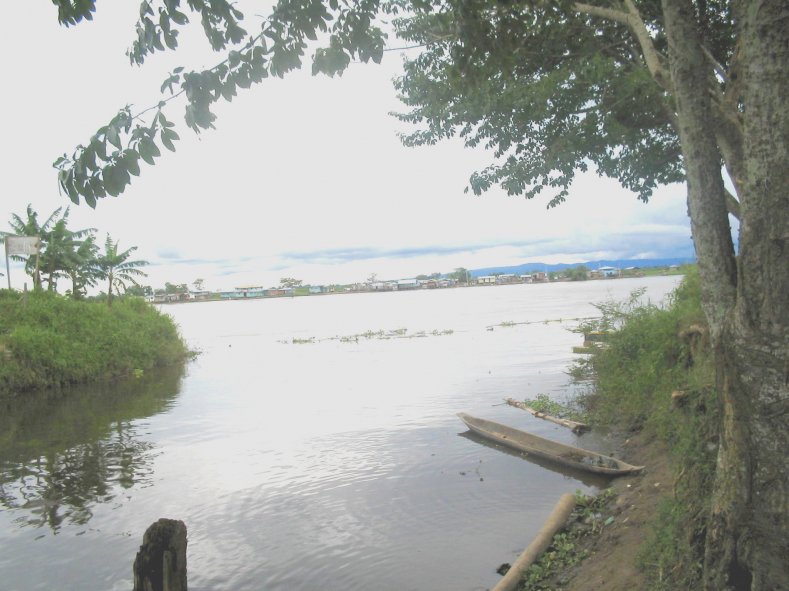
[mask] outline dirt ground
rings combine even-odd
[[[631,591],[645,588],[643,577],[636,567],[636,558],[642,543],[649,534],[651,520],[654,516],[660,499],[673,492],[673,473],[664,447],[654,442],[645,442],[641,436],[636,436],[626,442],[623,451],[623,459],[632,464],[646,466],[645,472],[636,476],[618,478],[611,483],[617,494],[608,511],[614,518],[613,522],[605,527],[600,535],[589,537],[584,540],[590,556],[561,575],[562,583],[556,587],[566,591]]]

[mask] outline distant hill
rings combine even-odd
[[[633,267],[647,268],[652,267],[662,267],[694,263],[695,259],[678,257],[677,258],[600,260],[572,263],[549,264],[541,263],[526,263],[521,265],[513,266],[489,267],[469,270],[470,276],[475,277],[498,274],[527,274],[532,272],[541,271],[549,272],[554,271],[561,271],[565,269],[584,265],[591,270],[606,266],[622,269]]]

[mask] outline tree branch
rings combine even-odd
[[[664,66],[659,53],[655,48],[653,41],[637,9],[632,0],[625,0],[625,5],[629,11],[627,12],[576,2],[574,6],[575,10],[582,13],[621,23],[627,26],[641,47],[642,55],[649,71],[655,81],[665,90],[671,92],[672,88],[670,75]]]
[[[706,46],[702,44],[701,48],[704,54],[710,62],[718,75],[720,76],[724,83],[729,83],[730,81],[727,73],[724,67],[717,60],[712,54]]]
[[[728,213],[737,219],[738,221],[741,220],[740,207],[740,203],[738,199],[730,192],[726,189],[724,189],[725,193],[726,206]]]

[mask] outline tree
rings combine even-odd
[[[126,295],[130,295],[140,297],[146,297],[154,295],[154,291],[150,285],[131,285],[127,287],[126,292],[125,290]]]
[[[148,265],[147,261],[139,260],[129,260],[130,254],[136,250],[136,245],[119,253],[117,241],[113,242],[109,234],[106,235],[104,252],[99,259],[99,264],[102,271],[102,278],[107,281],[108,306],[112,306],[113,289],[118,296],[122,295],[120,289],[126,289],[127,284],[139,285],[134,277],[147,276],[140,268]]]
[[[213,103],[271,75],[280,77],[300,66],[307,47],[314,47],[313,72],[340,74],[352,58],[379,61],[385,36],[374,24],[381,15],[394,15],[399,36],[424,50],[405,64],[405,74],[396,84],[409,110],[400,117],[422,128],[404,137],[406,145],[429,144],[458,134],[470,145],[491,147],[496,162],[470,179],[470,189],[478,195],[497,183],[511,194],[532,197],[552,187],[552,206],[565,199],[576,171],[594,168],[648,199],[655,186],[684,179],[688,185],[688,208],[704,294],[704,303],[717,369],[716,385],[722,413],[715,485],[706,529],[705,582],[706,589],[778,589],[789,579],[789,475],[785,457],[789,442],[785,421],[788,409],[789,273],[786,260],[789,220],[789,112],[787,108],[789,48],[784,0],[601,0],[577,1],[405,0],[355,2],[279,0],[258,36],[248,38],[239,24],[242,14],[225,2],[189,3],[189,8],[200,15],[213,48],[230,52],[215,68],[191,72],[177,68],[163,86],[169,97],[186,96],[185,123],[195,131],[214,126]],[[56,160],[61,188],[77,203],[81,198],[94,207],[98,198],[119,193],[139,171],[140,158],[150,164],[160,153],[157,143],[172,149],[176,136],[160,105],[146,122],[124,108],[72,155]],[[139,64],[150,53],[177,46],[177,29],[189,20],[174,0],[160,10],[157,25],[151,1],[142,4],[138,38],[129,54]],[[93,1],[55,0],[62,23],[74,24],[92,13]],[[737,252],[732,241],[729,213],[741,219]],[[732,195],[727,191],[722,167],[732,181]]]
[[[74,279],[80,272],[80,267],[85,266],[82,270],[88,285],[91,284],[89,278],[93,261],[89,256],[94,252],[91,246],[95,230],[91,228],[73,231],[68,228],[69,209],[56,208],[41,225],[38,220],[38,214],[29,203],[24,217],[13,213],[10,223],[12,232],[2,232],[3,235],[37,236],[42,240],[38,260],[12,255],[15,260],[24,261],[26,272],[33,277],[34,289],[40,289],[44,280],[49,291],[56,291],[57,279],[68,276]],[[72,288],[72,295],[76,298],[80,297]],[[42,270],[45,277],[42,282]]]
[[[470,275],[469,271],[465,268],[460,267],[455,269],[454,271],[448,274],[449,278],[454,280],[459,283],[469,283]]]
[[[95,241],[95,236],[91,233],[85,240],[81,241],[68,259],[64,271],[72,281],[71,294],[72,299],[83,299],[87,294],[87,288],[96,285],[98,280],[102,278],[103,273],[101,267],[99,257],[99,248]]]
[[[204,279],[200,278],[198,278],[192,284],[196,291],[203,291],[204,283]]]
[[[302,286],[303,281],[292,278],[280,278],[280,288],[294,288]]]
[[[41,225],[38,220],[38,213],[33,209],[31,204],[28,204],[24,217],[17,214],[13,214],[9,223],[12,232],[3,232],[2,236],[15,235],[32,237],[36,236],[43,239],[44,235],[47,234],[60,217],[62,208],[57,208]],[[25,272],[33,278],[34,289],[41,289],[40,262],[38,267],[34,259],[26,258],[16,255],[12,255],[12,259],[25,262]]]
[[[789,58],[783,2],[663,0],[659,3],[628,0],[590,4],[579,2],[509,3],[473,1],[441,3],[444,10],[424,10],[398,24],[401,35],[428,48],[409,63],[397,85],[410,111],[400,117],[422,128],[404,138],[407,145],[430,144],[459,133],[469,146],[484,144],[494,149],[496,163],[471,177],[470,186],[477,195],[498,182],[508,193],[532,197],[548,186],[556,189],[550,205],[563,201],[576,170],[593,164],[599,173],[612,176],[647,199],[655,185],[685,178],[688,185],[688,207],[703,286],[705,310],[717,367],[716,386],[723,416],[714,489],[706,531],[704,582],[706,589],[775,589],[789,581],[789,477],[784,456],[789,444],[784,419],[789,403],[786,369],[789,358],[789,276],[785,248],[789,215],[788,84],[784,69]],[[739,262],[734,249],[728,214],[740,218]],[[721,164],[733,182],[734,196],[726,190]]]
[[[571,281],[583,281],[588,279],[588,268],[584,265],[578,265],[578,266],[566,269],[564,272],[565,277],[567,277]]]
[[[66,209],[62,216],[42,235],[43,249],[40,256],[40,266],[43,271],[48,291],[57,291],[57,279],[68,277],[76,278],[80,274],[89,283],[96,278],[90,275],[95,266],[95,254],[97,250],[93,248],[94,233],[95,229],[91,228],[73,231],[68,228],[69,208]],[[73,294],[76,298],[80,296]]]

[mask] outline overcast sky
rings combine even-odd
[[[228,289],[241,284],[276,285],[282,277],[296,277],[312,284],[363,281],[372,273],[386,280],[466,268],[534,262],[580,262],[603,258],[645,258],[693,255],[683,185],[660,189],[647,206],[612,181],[589,174],[578,177],[567,203],[547,211],[545,198],[530,200],[507,196],[497,188],[478,198],[463,192],[470,174],[490,163],[492,155],[451,142],[417,149],[402,147],[396,133],[407,128],[387,113],[402,109],[390,80],[400,71],[401,53],[389,52],[382,66],[354,64],[341,79],[313,78],[306,72],[268,81],[217,107],[217,129],[197,136],[183,125],[181,103],[167,111],[182,138],[175,153],[165,152],[154,167],[143,164],[143,172],[121,197],[100,200],[94,211],[85,204],[71,208],[71,228],[96,227],[101,244],[107,231],[125,248],[136,244],[138,257],[149,261],[147,284],[190,283],[202,277],[209,289]],[[138,2],[99,2],[95,20],[68,29],[57,26],[55,7],[47,1],[9,3],[5,10],[6,29],[0,39],[4,70],[0,227],[6,231],[11,213],[23,213],[28,202],[44,216],[71,202],[59,193],[52,161],[84,142],[128,102],[138,110],[160,101],[159,86],[169,70],[177,65],[210,66],[218,60],[197,30],[181,38],[182,50],[151,57],[143,68],[131,68],[125,53],[133,38]],[[15,288],[24,279],[11,269]]]

